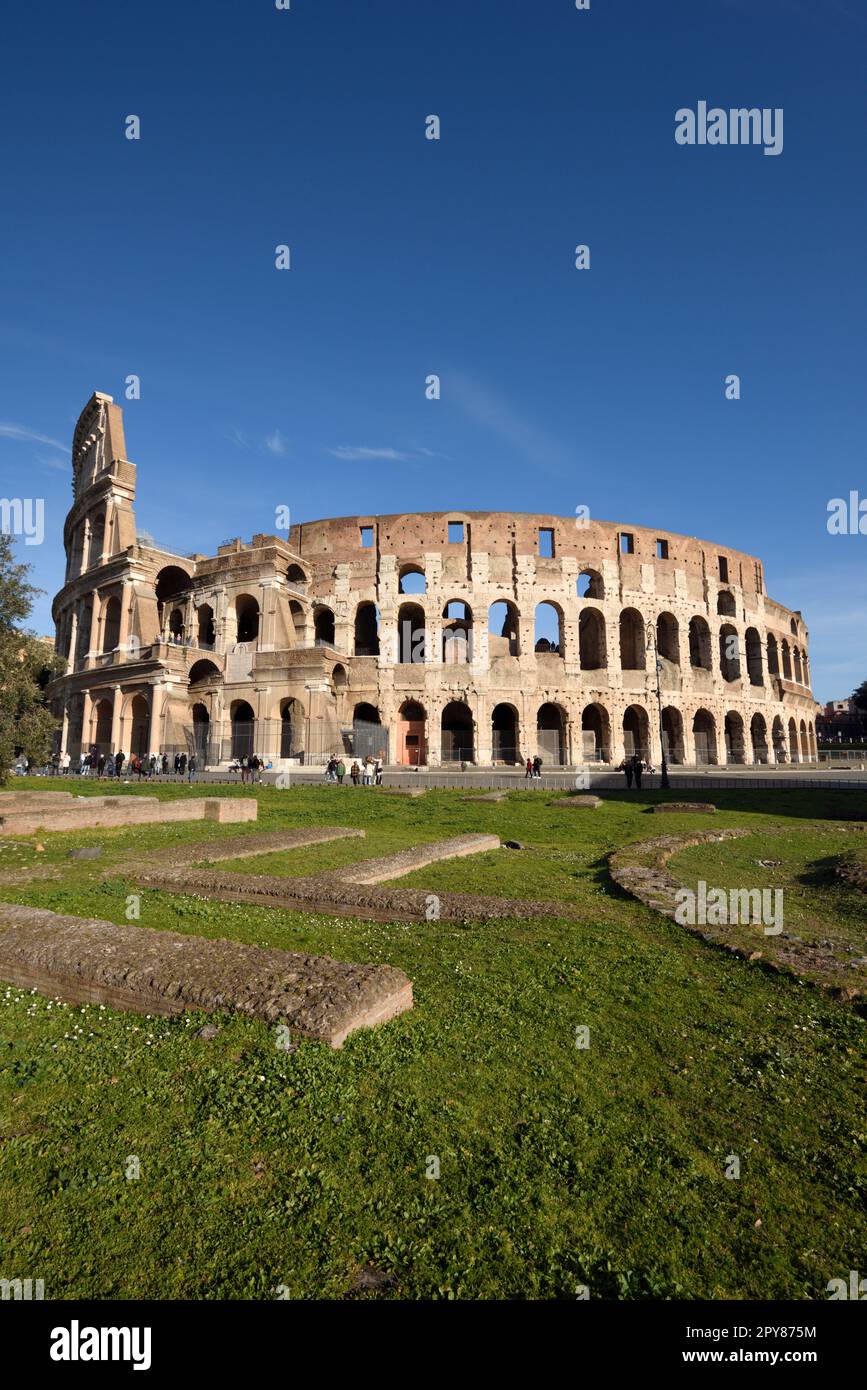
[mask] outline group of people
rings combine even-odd
[[[353,785],[378,786],[382,784],[383,765],[381,759],[366,756],[359,765],[358,759],[354,759],[349,769],[349,776]],[[343,784],[347,773],[346,763],[342,757],[332,755],[326,766],[326,780]]]
[[[530,780],[541,779],[541,771],[543,763],[541,756],[537,754],[533,759],[527,758],[525,768],[525,780]]]
[[[191,783],[198,769],[195,754],[175,753],[172,761],[167,753],[160,754],[156,752],[143,756],[133,753],[128,757],[120,750],[114,754],[102,752],[93,747],[89,752],[82,751],[78,759],[73,760],[69,752],[55,753],[51,761],[51,770],[54,775],[75,775],[114,778],[138,776],[146,778],[173,773],[177,776],[186,776]]]
[[[261,781],[261,772],[267,767],[273,766],[270,762],[266,763],[261,756],[254,754],[248,756],[243,754],[238,760],[238,768],[240,772],[242,783],[254,784]]]
[[[617,768],[625,774],[627,788],[632,788],[633,783],[638,790],[642,785],[642,777],[644,773],[653,774],[654,768],[650,763],[644,760],[637,754],[626,757]]]

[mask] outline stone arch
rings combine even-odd
[[[679,647],[679,623],[673,614],[669,612],[663,612],[658,615],[656,623],[656,642],[658,655],[672,664],[679,665],[680,658]]]
[[[416,700],[405,700],[401,705],[398,712],[397,733],[397,763],[403,766],[420,766],[427,763],[426,709]]]
[[[518,729],[518,712],[511,703],[499,703],[492,709],[491,722],[491,732],[492,762],[513,764],[520,760]]]
[[[360,702],[354,706],[352,717],[352,751],[354,756],[362,758],[368,757],[385,759],[386,755],[385,739],[378,708],[368,702]]]
[[[472,660],[473,636],[473,613],[469,605],[463,600],[448,600],[442,610],[442,661],[447,664],[457,664],[464,665]]]
[[[646,670],[645,634],[644,621],[640,612],[634,608],[626,608],[621,611],[619,623],[620,663],[622,670]]]
[[[597,701],[584,707],[581,718],[582,742],[582,757],[585,762],[611,762],[611,736],[610,719],[607,709]]]
[[[784,679],[792,680],[792,669],[789,644],[787,640],[783,639],[781,643],[781,654],[782,674]]]
[[[315,645],[320,646],[335,646],[335,618],[332,609],[326,605],[316,605],[313,610]]]
[[[347,672],[345,667],[342,663],[338,663],[332,668],[331,675],[331,680],[335,691],[341,691],[346,688],[348,681]]]
[[[119,644],[120,636],[121,612],[121,604],[119,596],[113,595],[107,599],[103,609],[102,653],[108,653],[113,652]]]
[[[766,647],[768,671],[770,675],[779,675],[780,671],[779,656],[779,651],[777,641],[773,633],[767,635]]]
[[[582,570],[577,579],[576,590],[578,598],[601,601],[605,596],[605,588],[602,576],[598,571],[589,568]]]
[[[746,754],[744,730],[744,722],[742,717],[737,711],[728,711],[724,718],[724,743],[727,763],[742,764],[746,761]]]
[[[798,634],[798,625],[796,620],[793,617],[790,621],[790,631],[792,635],[797,636]]]
[[[413,603],[401,604],[398,612],[397,629],[397,660],[399,664],[419,664],[425,662],[427,640],[425,611],[420,605]]]
[[[537,654],[550,654],[564,656],[564,615],[559,605],[548,600],[543,600],[536,605],[534,615],[534,649]]]
[[[378,656],[380,651],[379,640],[379,610],[373,602],[365,601],[357,604],[354,627],[354,651],[356,656]]]
[[[685,753],[683,719],[680,710],[672,706],[668,706],[662,710],[662,736],[666,762],[671,765],[682,764],[685,760]]]
[[[597,670],[607,668],[607,658],[605,623],[603,615],[600,610],[593,607],[582,608],[579,618],[579,663],[583,670]]]
[[[752,717],[750,724],[750,736],[754,763],[767,763],[769,759],[769,754],[767,738],[767,726],[764,717],[759,713],[755,713]]]
[[[748,675],[750,684],[754,686],[762,686],[764,682],[762,655],[762,642],[758,631],[754,626],[746,629],[745,638],[746,662]]]
[[[192,583],[189,574],[180,567],[175,565],[169,565],[162,568],[157,574],[154,585],[157,602],[158,626],[161,633],[164,625],[164,612],[169,603],[187,593]]]
[[[808,761],[810,754],[806,724],[803,718],[800,722],[800,749],[802,761]]]
[[[789,755],[791,763],[800,761],[798,737],[798,729],[794,718],[790,718],[788,722],[788,733]]]
[[[92,520],[87,562],[87,568],[91,569],[99,565],[104,547],[105,541],[105,512],[100,512]]]
[[[504,600],[499,600],[490,605],[488,619],[488,638],[489,658],[494,659],[501,656],[519,656],[520,651],[519,615],[518,610],[514,603]]]
[[[428,592],[425,572],[421,565],[414,563],[408,563],[400,566],[398,578],[398,594],[403,595],[424,595]]]
[[[724,681],[731,683],[741,679],[740,644],[739,634],[733,625],[724,623],[719,629],[719,654],[720,672]]]
[[[216,641],[216,630],[213,610],[210,604],[202,603],[196,608],[197,632],[197,643],[200,648],[213,648]]]
[[[260,611],[259,604],[256,598],[249,594],[241,594],[236,597],[234,606],[236,615],[237,631],[236,639],[238,643],[253,643],[258,641],[260,621]]]
[[[308,576],[304,569],[298,563],[293,563],[288,566],[286,577],[287,585],[301,592],[306,592],[307,586],[309,581]]]
[[[700,615],[695,615],[690,620],[688,634],[690,661],[690,667],[712,671],[710,628],[706,620]]]
[[[735,598],[731,591],[723,589],[719,591],[717,598],[717,614],[724,616],[735,617],[737,611]]]
[[[537,711],[536,732],[537,750],[543,761],[556,766],[564,766],[567,760],[566,749],[566,713],[562,706],[553,702],[544,702]]]
[[[149,745],[153,743],[153,750],[157,752],[160,742],[158,729],[151,730],[151,706],[146,696],[138,691],[131,697],[128,708],[129,742],[128,756],[135,754],[140,757],[148,756],[150,750]]]
[[[800,650],[796,645],[793,649],[794,680],[798,683],[803,685],[803,676]]]
[[[445,704],[441,717],[441,755],[443,763],[474,762],[474,741],[473,718],[469,707],[462,699]]]
[[[211,660],[203,658],[193,663],[190,669],[188,677],[188,689],[196,689],[217,683],[221,678],[221,674],[216,664]]]
[[[289,614],[292,625],[296,647],[304,644],[306,636],[306,618],[305,611],[301,603],[294,599],[289,601]]]
[[[628,707],[624,713],[623,720],[623,738],[625,754],[628,757],[635,755],[646,761],[650,761],[650,748],[649,717],[643,706],[634,703]]]
[[[168,640],[174,643],[179,644],[183,643],[185,634],[184,623],[184,612],[182,608],[178,607],[174,607],[170,609],[168,621],[167,632]]]
[[[782,719],[778,716],[773,719],[772,728],[772,743],[775,762],[782,763],[786,761],[786,747],[784,727]]]
[[[707,709],[701,708],[695,712],[693,720],[693,735],[696,763],[716,765],[718,761],[716,722],[713,715]]]
[[[193,748],[200,770],[209,761],[210,745],[210,716],[207,706],[201,702],[197,702],[192,705]]]
[[[230,709],[231,731],[231,754],[233,758],[250,757],[255,751],[256,720],[253,709],[246,700],[237,700],[232,702]]]
[[[102,754],[108,754],[112,751],[111,743],[113,712],[113,701],[108,698],[102,698],[97,701],[92,708],[91,719],[90,743]]]
[[[281,731],[280,758],[300,757],[303,753],[305,740],[305,710],[301,700],[289,698],[280,701],[280,727]]]

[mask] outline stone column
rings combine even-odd
[[[94,665],[99,651],[99,635],[101,626],[99,596],[98,590],[94,589],[91,594],[91,621],[87,659],[89,665]]]
[[[69,653],[67,663],[67,673],[74,671],[76,663],[76,650],[78,638],[78,625],[79,621],[78,606],[77,601],[72,607],[71,611],[70,626],[70,638]]]
[[[154,682],[151,687],[151,708],[147,752],[163,750],[163,741],[162,718],[165,687],[163,682]]]
[[[62,756],[67,751],[67,747],[69,730],[69,715],[67,702],[64,700],[62,717],[61,736],[59,752]]]
[[[82,693],[82,722],[81,751],[86,752],[90,751],[91,736],[90,735],[90,722],[92,702],[90,692],[85,689]]]
[[[693,729],[693,716],[682,711],[684,757],[684,761],[685,765],[696,766],[696,757],[694,736]]]
[[[428,767],[439,767],[441,763],[441,709],[438,703],[431,709],[432,703],[428,699],[425,703],[426,716],[425,735],[427,762]]]
[[[131,623],[131,608],[133,592],[132,586],[128,580],[124,579],[122,585],[120,605],[121,604],[118,644],[122,659],[128,659],[129,655],[126,650],[128,642]]]
[[[120,738],[122,699],[121,687],[116,684],[113,691],[111,738],[111,750],[113,754],[120,750]]]

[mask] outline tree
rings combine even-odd
[[[852,693],[852,698],[855,705],[859,710],[867,712],[867,679]]]
[[[63,667],[62,661],[22,625],[31,613],[33,597],[39,592],[28,580],[30,566],[15,561],[11,536],[0,533],[0,781],[5,779],[16,756],[23,754],[39,764],[47,759],[56,722],[44,700],[44,687]]]

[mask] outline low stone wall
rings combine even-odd
[[[81,919],[35,908],[0,904],[0,977],[16,986],[75,1003],[92,1002],[143,1013],[171,1015],[187,1010],[240,1012],[273,1024],[286,1024],[292,1033],[339,1048],[350,1032],[384,1022],[412,1007],[412,984],[403,972],[391,966],[348,964],[327,958],[90,919]]]
[[[501,849],[499,836],[490,834],[477,833],[462,835],[396,852],[392,855],[363,861],[332,872],[329,876],[346,883],[363,884],[372,884],[403,876],[435,862]]]
[[[0,807],[0,835],[24,835],[42,832],[66,832],[86,829],[184,821],[209,820],[226,823],[255,821],[258,815],[258,801],[254,798],[180,798],[168,801],[153,797],[116,795],[76,798],[43,806],[24,803],[9,812]]]

